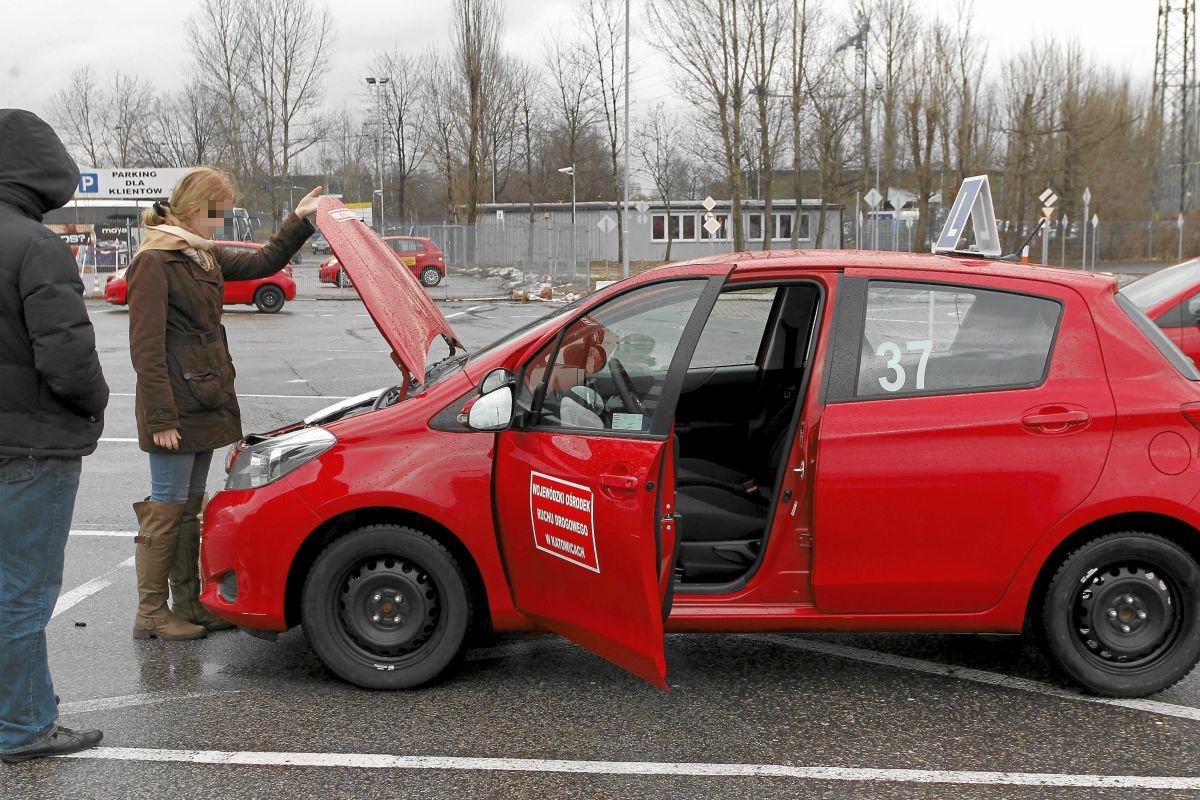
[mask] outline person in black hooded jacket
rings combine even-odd
[[[41,224],[44,214],[69,202],[80,178],[76,165],[50,126],[29,111],[0,108],[0,677],[0,760],[8,763],[87,749],[101,740],[101,731],[73,731],[58,724],[56,701],[47,659],[45,632],[61,587],[66,544],[80,478],[82,457],[95,451],[109,394],[95,347],[95,336],[83,299],[83,286],[68,245]]]

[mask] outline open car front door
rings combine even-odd
[[[685,277],[639,286],[584,311],[523,365],[518,378],[515,426],[499,434],[495,459],[494,502],[502,551],[517,606],[543,628],[556,632],[662,689],[667,688],[662,624],[670,608],[675,553],[681,524],[675,512],[675,450],[672,432],[675,406],[694,348],[730,267],[704,266]]]

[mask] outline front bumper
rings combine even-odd
[[[243,628],[264,631],[287,631],[286,598],[288,580],[297,552],[318,523],[316,516],[297,496],[285,477],[276,483],[257,489],[218,492],[206,507],[204,515],[204,534],[201,550],[202,604],[217,616]]]

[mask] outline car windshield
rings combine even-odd
[[[1135,281],[1122,289],[1121,294],[1131,300],[1141,309],[1147,310],[1155,307],[1200,281],[1200,258],[1166,268]]]
[[[476,358],[523,335],[536,328],[580,308],[587,296],[583,296],[526,324],[490,343],[469,355],[472,359]]]

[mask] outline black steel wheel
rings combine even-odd
[[[425,267],[420,274],[420,281],[425,287],[429,288],[436,287],[440,282],[442,277],[440,271],[435,267]]]
[[[466,580],[456,559],[440,543],[420,531],[404,526],[376,525],[359,529],[333,542],[320,554],[307,578],[302,599],[302,623],[311,647],[330,670],[350,683],[369,689],[409,689],[434,679],[453,663],[463,646],[471,616],[471,604]]]
[[[263,313],[275,313],[284,307],[285,300],[285,296],[282,290],[275,286],[271,285],[266,285],[259,288],[254,295],[254,302],[259,311]]]
[[[1158,692],[1182,680],[1200,660],[1200,569],[1193,558],[1178,545],[1154,534],[1124,531],[1095,539],[1066,557],[1050,582],[1043,603],[1041,633],[1051,657],[1068,676],[1094,694],[1117,697],[1138,697]]]

